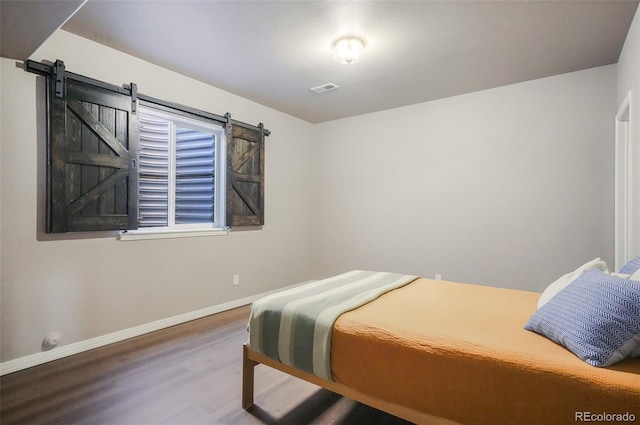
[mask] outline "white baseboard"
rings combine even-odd
[[[255,300],[266,295],[282,290],[287,288],[281,288],[276,290],[263,293],[190,312],[126,329],[97,337],[58,347],[50,351],[36,353],[15,359],[0,363],[0,376],[15,372],[65,357],[138,336],[155,331],[228,310],[252,303]],[[297,284],[289,287],[301,285]]]

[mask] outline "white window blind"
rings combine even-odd
[[[169,183],[169,154],[170,122],[145,113],[141,111],[139,115],[140,128],[139,135],[139,227],[168,227]]]
[[[139,227],[165,227],[208,225],[219,223],[215,186],[217,171],[217,148],[222,133],[222,128],[186,119],[182,116],[159,112],[146,108],[141,108],[140,115],[139,150]]]
[[[187,128],[176,127],[176,135],[175,174],[176,178],[175,193],[175,224],[210,223],[214,221],[214,212],[215,136]]]

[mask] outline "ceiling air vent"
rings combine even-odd
[[[337,89],[339,88],[339,86],[333,83],[328,83],[315,87],[311,88],[310,90],[316,93],[321,93]]]

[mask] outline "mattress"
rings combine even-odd
[[[367,395],[465,424],[574,424],[588,418],[615,418],[601,415],[631,415],[640,420],[640,358],[626,360],[608,368],[597,368],[589,365],[564,348],[537,334],[524,330],[523,326],[536,308],[539,293],[441,281],[420,278],[406,286],[392,291],[365,305],[340,316],[335,324],[332,336],[331,365],[334,380]]]

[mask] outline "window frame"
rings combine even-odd
[[[168,121],[170,126],[169,149],[169,169],[167,226],[144,227],[140,226],[134,231],[128,231],[148,235],[154,233],[165,233],[169,234],[186,233],[203,229],[226,229],[226,186],[227,182],[226,169],[227,160],[226,155],[226,131],[223,125],[219,122],[179,111],[172,111],[168,108],[158,108],[153,103],[141,101],[137,110],[141,113]],[[175,204],[176,164],[176,151],[175,130],[176,126],[187,128],[214,135],[214,196],[213,221],[209,223],[185,224],[175,224]],[[138,199],[140,199],[140,193],[138,189]],[[140,167],[137,174],[140,175]]]

